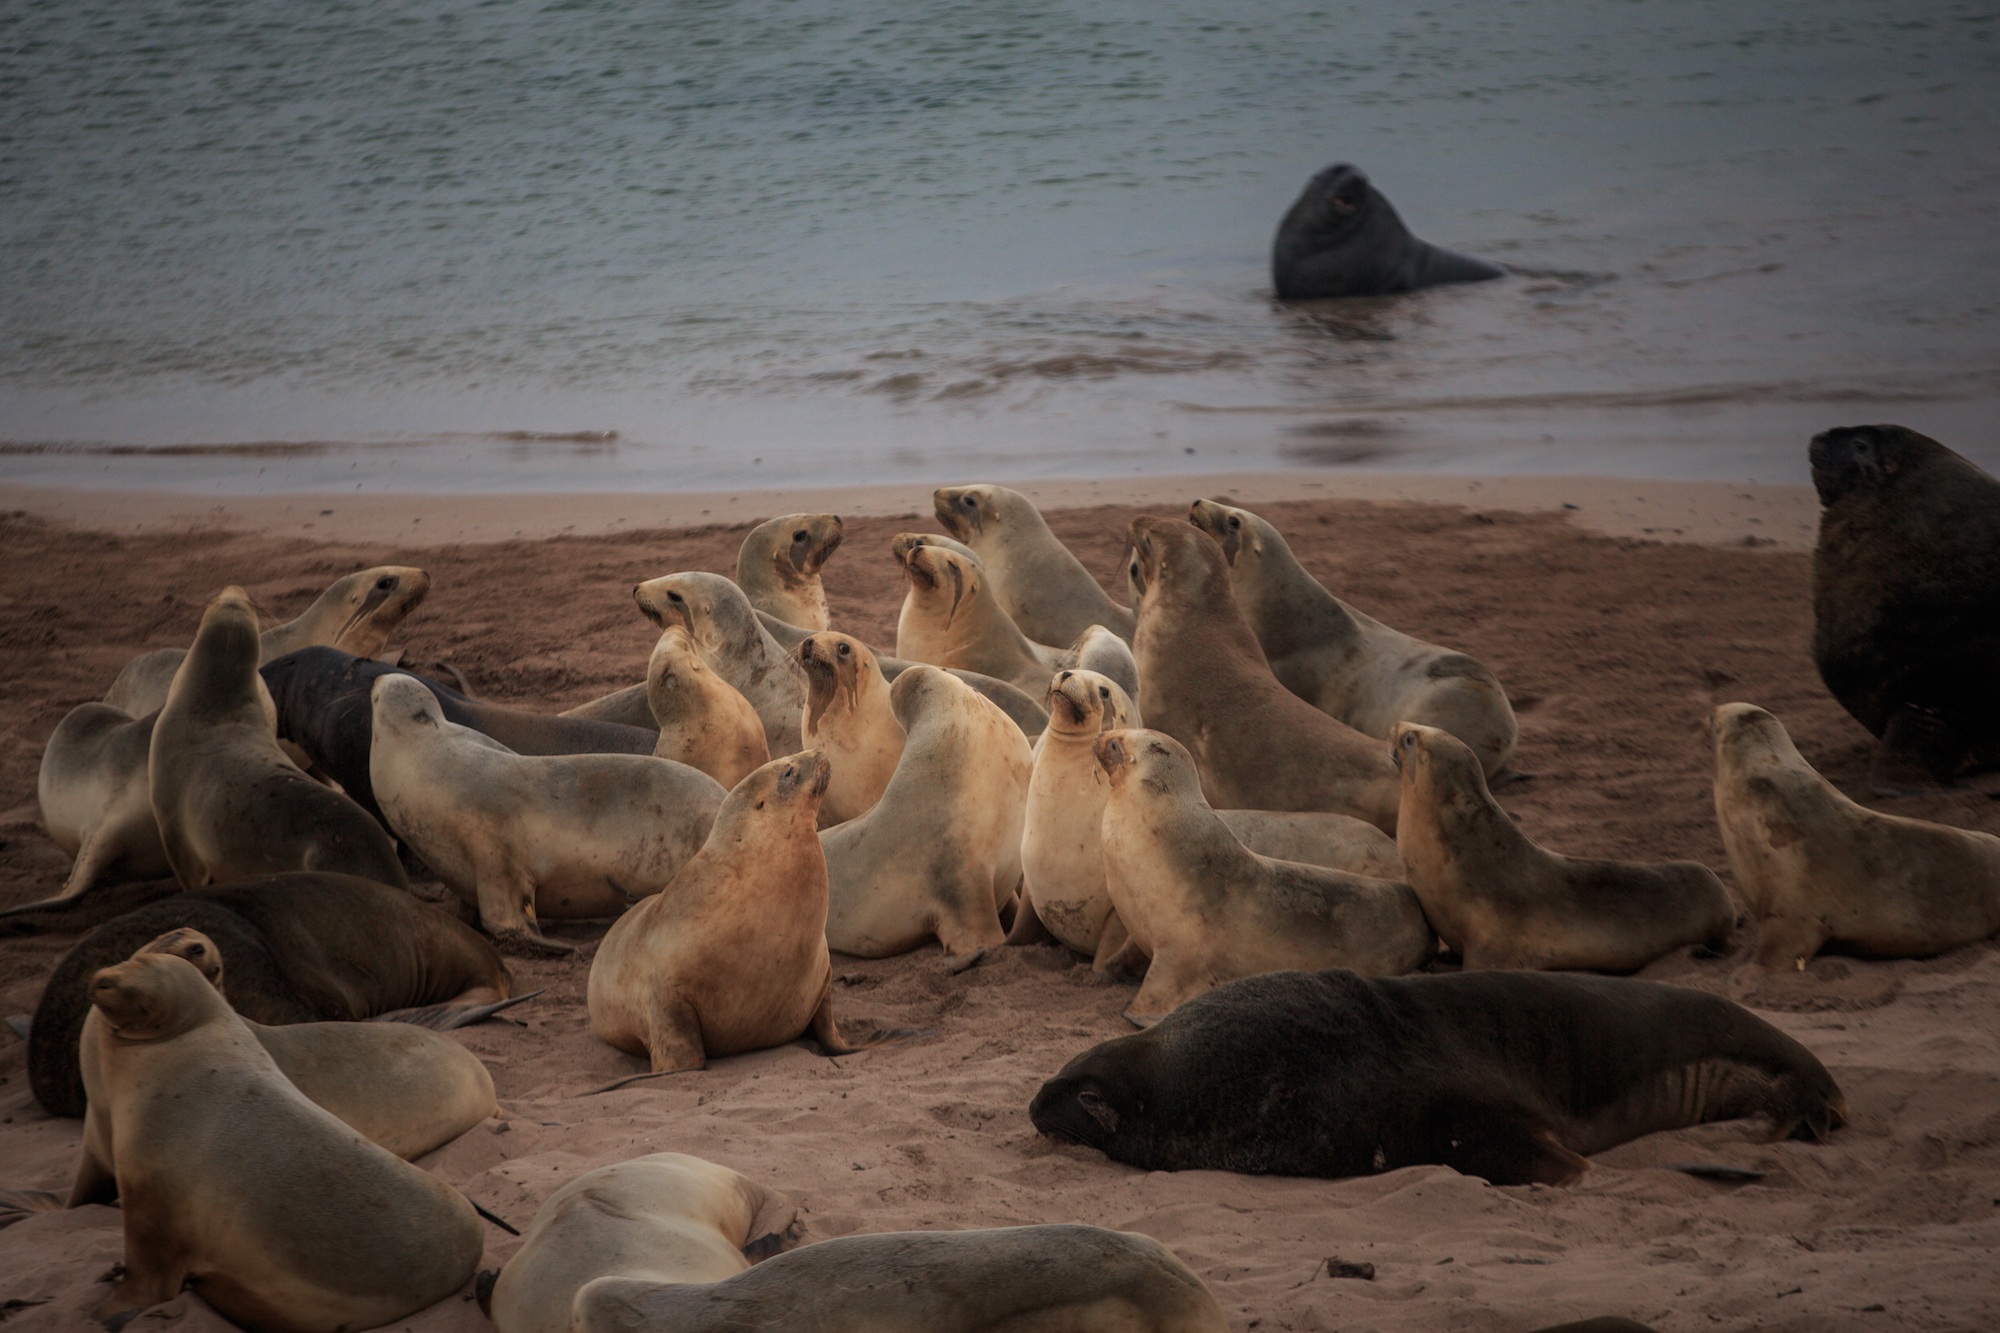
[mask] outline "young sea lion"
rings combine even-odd
[[[1030,639],[1043,643],[1071,643],[1092,624],[1105,626],[1129,643],[1136,629],[1133,611],[1115,602],[1052,532],[1034,504],[1018,491],[994,485],[938,488],[934,493],[934,512],[949,534],[969,547],[984,564],[999,605]]]
[[[753,705],[764,724],[770,753],[791,754],[799,749],[798,723],[804,688],[786,652],[763,626],[740,588],[723,576],[699,572],[673,574],[636,585],[633,597],[643,613],[661,629],[678,623],[688,630],[706,662]]]
[[[1330,811],[1363,819],[1393,834],[1399,794],[1394,767],[1380,743],[1331,717],[1284,687],[1271,673],[1252,627],[1237,602],[1221,547],[1203,531],[1186,523],[1151,516],[1133,520],[1128,573],[1138,600],[1135,646],[1147,722],[1184,745],[1197,761],[1206,797],[1214,807]]]
[[[1759,922],[1757,961],[1767,968],[1800,968],[1829,942],[1877,957],[1929,956],[2000,932],[2000,837],[1868,810],[1841,794],[1805,762],[1776,716],[1749,704],[1731,703],[1715,708],[1710,721],[1716,760],[1714,798],[1721,834],[1737,884]]]
[[[210,602],[193,645],[176,674],[153,729],[148,766],[150,799],[168,862],[185,888],[295,870],[351,873],[407,890],[408,878],[383,827],[350,798],[306,777],[277,745],[274,703],[258,672],[260,648],[254,613],[242,589],[231,587]]]
[[[851,636],[828,631],[805,636],[794,651],[805,673],[807,694],[801,725],[803,743],[821,749],[831,764],[832,775],[818,814],[822,828],[859,817],[877,804],[903,754],[904,732],[890,701],[890,688],[872,650]]]
[[[1736,907],[1714,872],[1696,862],[1643,863],[1568,857],[1543,850],[1526,835],[1490,795],[1478,759],[1459,739],[1434,728],[1403,722],[1393,729],[1390,746],[1402,778],[1402,804],[1396,839],[1409,881],[1442,940],[1463,956],[1465,968],[1524,968],[1632,971],[1678,947],[1693,944],[1719,945],[1733,928]]]
[[[1504,276],[1505,271],[1494,264],[1429,244],[1413,236],[1392,206],[1357,167],[1340,162],[1314,175],[1281,221],[1273,244],[1272,269],[1274,286],[1279,300],[1302,300],[1398,293],[1437,284],[1486,280]]]
[[[1501,1185],[1570,1183],[1588,1167],[1586,1157],[1647,1133],[1748,1116],[1767,1120],[1771,1139],[1824,1138],[1848,1118],[1845,1101],[1826,1069],[1804,1047],[1735,1003],[1697,991],[1635,980],[1518,972],[1490,972],[1368,979],[1333,970],[1269,974],[1230,982],[1188,1002],[1148,1031],[1106,1041],[1072,1060],[1036,1094],[1029,1113],[1041,1133],[1096,1148],[1114,1159],[1148,1170],[1212,1170],[1340,1178],[1436,1162]]]
[[[1278,681],[1310,703],[1366,735],[1386,739],[1396,721],[1418,722],[1450,732],[1472,748],[1489,778],[1505,766],[1517,740],[1517,724],[1506,694],[1492,672],[1470,657],[1396,631],[1333,596],[1301,566],[1278,530],[1255,513],[1202,499],[1191,506],[1190,520],[1217,541],[1229,566],[1235,594]]]
[[[706,665],[686,627],[672,623],[665,628],[649,660],[646,679],[649,705],[660,731],[653,755],[698,768],[728,788],[771,759],[763,723],[749,700]]]
[[[819,571],[842,542],[842,519],[832,514],[789,514],[764,521],[747,534],[738,554],[736,580],[753,607],[789,624],[809,630],[828,630],[831,622]]]

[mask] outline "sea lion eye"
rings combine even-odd
[[[393,590],[396,585],[396,578],[392,575],[385,575],[377,580],[376,587],[378,590],[385,591]]]
[[[1231,514],[1228,521],[1230,528],[1235,529],[1240,529],[1241,525],[1240,517]]]
[[[792,539],[795,542],[805,542],[808,538],[809,534],[804,530],[799,530],[794,533]]]
[[[970,495],[966,495],[962,499],[965,506],[969,508],[977,508],[977,501],[975,497]]]
[[[1102,699],[1108,700],[1109,696],[1109,691],[1107,687],[1100,687],[1098,693]]]
[[[837,650],[838,654],[843,657],[851,655],[851,650],[849,645],[843,643],[838,645]]]

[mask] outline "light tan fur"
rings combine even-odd
[[[832,766],[832,777],[818,814],[823,829],[859,817],[874,807],[886,788],[903,753],[905,736],[890,701],[890,689],[875,654],[860,640],[828,630],[805,637],[794,651],[806,674],[807,697],[801,720],[801,734],[806,745],[822,749]]]
[[[51,899],[26,906],[33,908],[79,896],[101,880],[115,882],[160,878],[172,874],[152,808],[148,764],[155,715],[137,719],[109,705],[95,702],[82,704],[65,716],[47,742],[38,773],[37,792],[41,821],[53,840],[75,858],[61,891]]]
[[[907,590],[898,618],[896,656],[905,660],[974,671],[1002,680],[1032,693],[1054,669],[1075,664],[1073,655],[1028,640],[1007,616],[988,589],[982,564],[974,557],[953,549],[924,534],[900,533],[891,548],[904,569]]]
[[[1115,682],[1095,672],[1067,670],[1055,674],[1047,695],[1051,722],[1036,745],[1022,835],[1023,911],[1032,910],[1059,942],[1085,955],[1096,956],[1113,912],[1104,884],[1100,821],[1110,782],[1096,762],[1093,746],[1101,730],[1143,726],[1137,707]]]
[[[1136,629],[1132,611],[1112,600],[1069,550],[1055,537],[1032,502],[1019,492],[993,485],[939,488],[934,494],[935,514],[953,537],[968,545],[987,566],[993,591],[1002,608],[1029,638],[1045,643],[1071,643],[1091,624],[1103,625],[1129,643]]]
[[[738,553],[736,580],[755,609],[787,623],[808,630],[826,630],[831,623],[820,570],[841,543],[843,526],[840,517],[830,514],[790,514],[769,519],[755,527],[746,537]]]
[[[646,680],[649,706],[660,732],[654,755],[702,770],[728,789],[771,758],[764,726],[751,702],[705,663],[689,631],[680,624],[667,625],[649,659]]]

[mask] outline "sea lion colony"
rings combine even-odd
[[[500,951],[571,953],[539,923],[577,915],[614,921],[586,968],[593,1029],[658,1076],[810,1035],[827,1056],[920,1035],[837,1027],[829,951],[883,957],[937,939],[958,968],[1005,944],[1053,944],[1138,987],[1126,1016],[1145,1031],[1082,1051],[1025,1107],[1038,1130],[1143,1167],[1344,1176],[1436,1161],[1499,1184],[1574,1181],[1593,1153],[1659,1129],[1756,1116],[1771,1136],[1824,1139],[1847,1120],[1843,1094],[1812,1053],[1727,999],[1598,972],[1629,972],[1676,948],[1731,949],[1768,968],[1800,968],[1825,943],[1889,958],[1935,953],[2000,931],[2000,839],[1867,811],[1816,775],[1769,712],[1743,702],[1714,709],[1715,804],[1740,900],[1705,866],[1580,860],[1537,846],[1492,798],[1514,739],[1501,682],[1472,658],[1398,634],[1320,587],[1262,518],[1213,500],[1130,525],[1127,609],[1094,584],[1019,493],[988,485],[938,491],[937,514],[955,534],[897,538],[908,594],[895,657],[830,628],[818,571],[841,540],[832,515],[784,515],[750,534],[738,577],[679,572],[638,584],[634,600],[663,633],[645,682],[562,716],[496,707],[338,646],[374,647],[430,585],[420,570],[366,571],[373,595],[276,659],[240,589],[217,595],[148,716],[86,703],[49,740],[39,790],[46,827],[78,865],[57,895],[13,914],[26,928],[95,929],[53,973],[33,1022],[33,1091],[52,1112],[84,1117],[70,1196],[10,1191],[12,1214],[121,1199],[126,1263],[95,1313],[111,1328],[188,1287],[248,1329],[332,1331],[398,1320],[471,1284],[481,1251],[469,1201],[407,1162],[497,1110],[486,1069],[447,1038],[361,1022],[382,1017],[446,1029],[517,1002]],[[1228,1326],[1199,1277],[1154,1240],[1085,1226],[851,1236],[806,1246],[790,1199],[716,1164],[666,1152],[580,1174],[548,1198],[519,1251],[477,1294],[500,1330],[769,1327],[1218,1330]],[[1889,482],[1927,465],[1955,495],[1994,484],[1934,442],[1881,426],[1828,434],[1813,445],[1839,543],[1874,542],[1861,568],[1822,557],[1817,598],[1846,607],[1912,580],[1982,579],[1993,558],[1901,570]],[[1957,711],[1878,637],[1870,663],[1892,703],[1847,706],[1879,733],[1902,706],[1960,774],[1986,751],[1985,717]],[[170,870],[178,884],[135,912],[94,912],[106,886]],[[1020,708],[1004,685],[1034,668],[1048,708]],[[355,602],[350,577],[322,601]],[[308,1215],[273,1202],[309,1192]]]

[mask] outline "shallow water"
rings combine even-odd
[[[203,488],[688,487],[1293,466],[1590,472],[1802,480],[1804,436],[1828,424],[1901,419],[1992,465],[2000,452],[2000,13],[1972,4],[1790,3],[1267,3],[1248,14],[1184,3],[640,3],[327,5],[280,15],[247,0],[195,5],[17,4],[0,13],[0,478]],[[1362,164],[1420,236],[1510,265],[1508,279],[1399,297],[1286,309],[1269,298],[1269,235],[1307,175],[1337,158]]]

